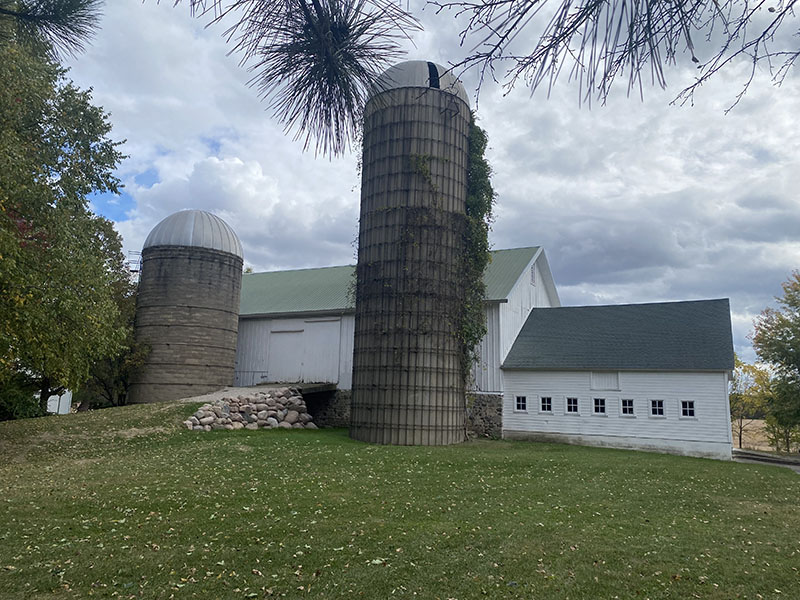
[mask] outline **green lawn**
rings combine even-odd
[[[344,431],[220,431],[201,434],[180,429],[177,423],[195,408],[186,404],[130,407],[63,417],[0,424],[0,599],[113,597],[126,598],[420,598],[463,599],[484,597],[543,599],[684,598],[800,598],[800,476],[786,469],[643,453],[542,444],[482,441],[446,448],[380,447],[351,441]]]

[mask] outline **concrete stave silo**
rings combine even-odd
[[[142,267],[137,297],[136,320],[136,339],[148,345],[150,350],[145,363],[132,382],[129,399],[133,403],[159,402],[206,393],[233,384],[234,375],[243,256],[241,244],[233,231],[222,219],[204,211],[188,210],[170,215],[156,226],[145,241],[142,253]]]
[[[362,190],[357,275],[353,394],[351,409],[351,437],[368,442],[403,445],[442,445],[465,440],[465,395],[458,330],[464,295],[461,268],[463,255],[467,164],[470,112],[464,87],[442,67],[422,61],[410,61],[389,69],[380,80],[381,91],[371,97],[365,109],[362,172]]]

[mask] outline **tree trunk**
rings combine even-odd
[[[742,449],[743,426],[743,419],[741,416],[738,420],[738,437],[739,449]]]
[[[47,414],[48,401],[51,394],[50,382],[49,378],[45,377],[41,380],[40,388],[40,392],[39,405],[41,414],[43,415]]]

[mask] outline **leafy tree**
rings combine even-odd
[[[800,377],[800,271],[794,271],[786,282],[782,283],[783,296],[776,298],[779,308],[766,308],[755,321],[755,329],[752,339],[754,347],[760,358],[774,365],[789,377]]]
[[[21,375],[35,380],[40,391],[40,406],[43,412],[50,395],[66,387],[76,387],[86,379],[91,362],[117,352],[125,334],[118,326],[118,309],[113,299],[113,286],[123,277],[120,239],[108,221],[89,212],[86,197],[93,192],[117,192],[118,180],[111,174],[122,157],[117,144],[106,137],[111,128],[102,109],[92,106],[90,94],[65,81],[63,70],[45,55],[12,41],[0,45],[0,168],[0,294],[0,386]]]
[[[770,395],[770,375],[767,370],[741,361],[737,356],[735,360],[735,366],[730,384],[730,392],[729,396],[731,416],[738,439],[738,447],[742,448],[743,436],[744,432],[752,427],[755,420],[764,418],[767,402]]]
[[[772,386],[772,393],[768,406],[769,415],[768,422],[776,448],[781,444],[789,451],[792,438],[800,424],[800,271],[794,271],[782,286],[784,295],[776,298],[779,308],[766,308],[756,320],[754,333],[752,337],[754,348],[761,359],[772,364],[777,374]]]
[[[122,279],[114,283],[114,299],[119,311],[116,325],[124,334],[120,352],[99,358],[90,366],[88,379],[73,398],[80,402],[77,410],[82,411],[98,405],[119,406],[127,404],[132,375],[143,365],[149,349],[146,345],[135,340],[134,327],[136,296],[136,285],[129,279]]]
[[[777,451],[785,450],[790,453],[793,444],[800,443],[800,382],[796,377],[781,376],[772,381],[771,392],[767,405],[768,411],[766,431],[768,438]]]

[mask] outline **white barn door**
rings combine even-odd
[[[340,318],[334,319],[318,319],[305,321],[304,347],[302,382],[315,382],[337,383],[339,378],[340,346],[340,335],[341,327]]]
[[[303,341],[304,333],[302,329],[288,331],[272,331],[270,335],[269,347],[268,376],[268,381],[293,382],[301,381],[303,357]]]

